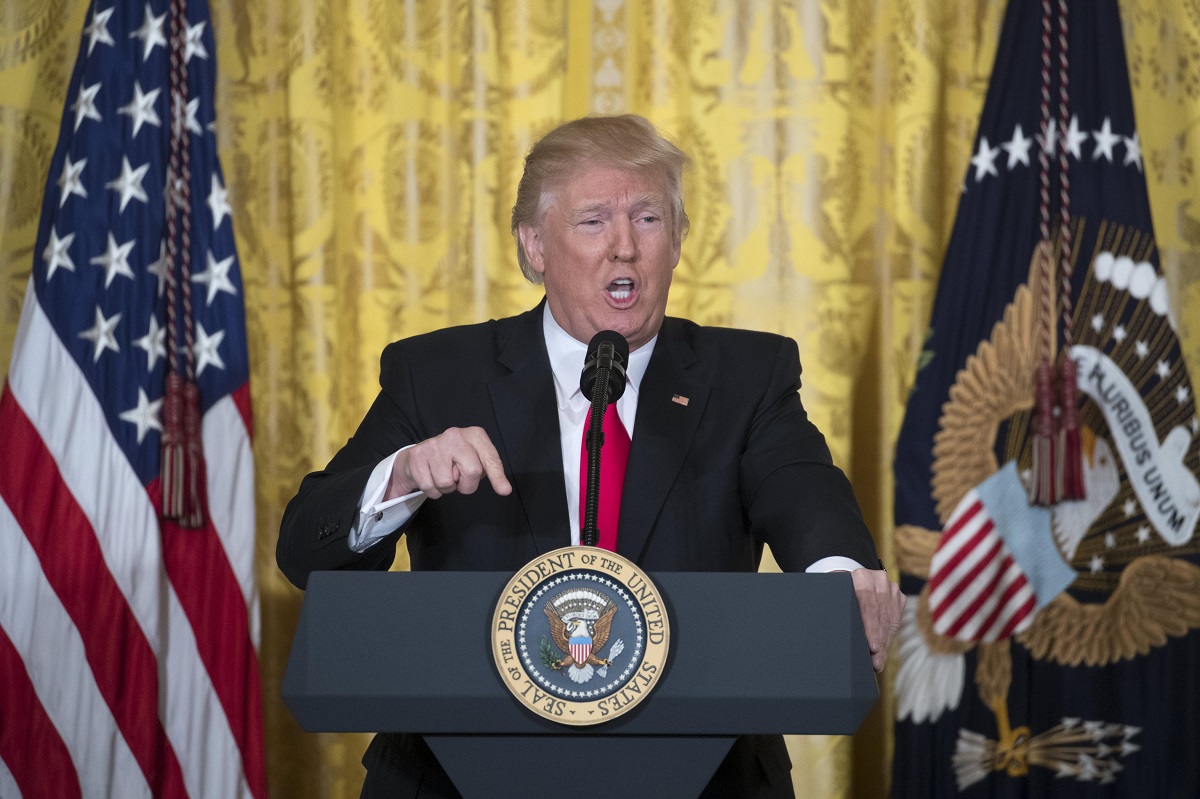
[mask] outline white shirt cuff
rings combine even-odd
[[[395,459],[399,453],[409,447],[405,447],[381,461],[373,470],[359,501],[360,512],[348,536],[349,547],[354,551],[361,553],[408,522],[426,499],[426,495],[420,490],[391,500],[381,501],[386,491]]]
[[[866,568],[853,559],[841,556],[829,556],[816,561],[805,569],[805,573],[823,573],[839,571],[851,571]]]

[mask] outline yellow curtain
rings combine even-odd
[[[850,476],[886,559],[891,563],[891,451],[923,335],[994,54],[1005,3],[950,0],[565,0],[212,0],[219,61],[218,130],[246,288],[256,439],[259,575],[263,601],[262,661],[270,791],[276,797],[357,797],[366,737],[302,734],[277,697],[301,596],[276,572],[273,549],[281,511],[304,473],[323,464],[352,431],[377,390],[377,357],[385,343],[406,335],[526,310],[541,296],[518,272],[507,219],[526,150],[539,135],[564,119],[592,112],[642,112],[696,159],[685,190],[693,225],[676,278],[669,312],[707,323],[766,329],[796,337],[805,367],[804,401]],[[1200,374],[1200,214],[1194,208],[1200,140],[1200,5],[1121,0],[1129,60],[1157,235],[1192,375]],[[6,367],[33,253],[42,192],[87,4],[84,0],[18,0],[0,7],[0,370]],[[885,683],[884,699],[856,738],[815,737],[791,741],[797,792],[806,797],[880,796],[888,784],[893,703]]]

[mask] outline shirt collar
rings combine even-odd
[[[547,303],[544,308],[543,321],[543,331],[558,396],[562,400],[570,404],[577,400],[587,401],[578,385],[586,351],[586,343],[579,342],[563,329],[554,318]],[[650,341],[630,354],[626,372],[627,376],[626,390],[637,394],[657,340],[657,333]]]

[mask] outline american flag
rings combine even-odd
[[[89,9],[46,187],[34,261],[0,409],[3,467],[0,471],[0,797],[265,797],[258,648],[258,597],[253,574],[254,520],[250,405],[243,297],[229,204],[217,155],[214,121],[215,49],[207,5],[199,0],[96,0]],[[199,392],[200,428],[194,431],[204,455],[198,474],[201,526],[188,528],[163,517],[163,444],[166,376],[170,373],[193,377]],[[166,191],[169,173],[178,176],[173,195]]]

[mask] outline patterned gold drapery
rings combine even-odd
[[[768,329],[797,338],[805,366],[804,401],[850,475],[886,558],[890,559],[891,449],[918,354],[1003,16],[1000,0],[771,0],[767,2],[664,0],[212,0],[220,63],[218,129],[245,281],[256,427],[259,569],[264,611],[262,648],[270,786],[276,797],[357,797],[365,736],[304,735],[276,698],[300,598],[274,568],[274,542],[282,508],[305,472],[325,462],[352,430],[376,392],[377,356],[385,343],[408,334],[523,311],[540,297],[517,268],[507,221],[524,152],[533,140],[561,120],[591,112],[633,111],[647,115],[695,157],[685,189],[692,222],[669,311],[706,323]],[[1158,240],[1193,376],[1200,363],[1200,211],[1192,208],[1200,143],[1200,1],[1122,0],[1128,54]],[[0,7],[0,358],[6,368],[33,253],[41,196],[87,6],[85,0],[16,0]],[[891,714],[886,696],[857,739],[816,737],[792,742],[798,793],[811,797],[882,796],[887,783]]]

